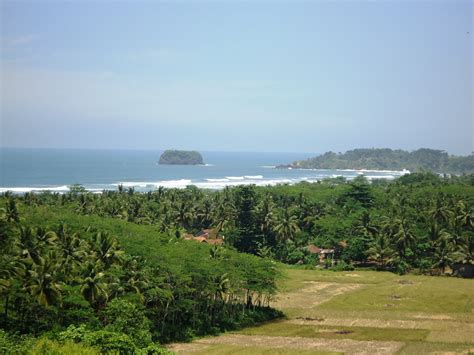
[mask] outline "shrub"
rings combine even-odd
[[[153,344],[151,345],[150,345],[145,348],[139,350],[138,353],[140,355],[169,355],[173,354],[173,353],[164,348],[157,344]]]
[[[132,339],[127,335],[105,330],[95,331],[88,330],[84,324],[77,327],[72,325],[67,328],[67,330],[59,333],[57,338],[62,342],[68,342],[83,343],[88,346],[93,346],[98,348],[102,352],[117,352],[121,354],[127,354],[135,352],[137,349]]]
[[[333,271],[352,271],[355,269],[353,265],[344,261],[340,261],[335,265],[330,268]]]
[[[69,354],[92,355],[101,354],[97,349],[79,344],[70,341],[63,343],[58,342],[48,339],[44,338],[40,338],[32,347],[28,352],[29,355],[58,355]]]
[[[23,336],[22,337],[14,335],[9,334],[0,328],[0,354],[25,354],[32,346],[34,342],[34,338]]]
[[[123,299],[113,299],[107,306],[102,313],[106,325],[105,329],[112,332],[125,334],[129,336],[140,349],[152,343],[150,329],[150,320],[146,317],[142,308],[135,304]]]
[[[135,353],[137,349],[134,342],[128,335],[103,330],[101,331],[97,331],[86,333],[84,340],[85,344],[99,348],[101,352],[106,353],[113,352],[117,352],[120,354],[130,354]]]

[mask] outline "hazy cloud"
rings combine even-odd
[[[14,47],[23,46],[31,43],[39,38],[39,35],[35,34],[23,34],[25,35],[9,36],[1,37],[2,44],[7,47]]]

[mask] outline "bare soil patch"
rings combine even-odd
[[[284,293],[277,296],[276,301],[272,303],[272,307],[279,309],[290,308],[311,308],[320,304],[338,295],[358,289],[362,285],[355,283],[337,283],[323,282],[307,281],[305,287],[294,292]]]

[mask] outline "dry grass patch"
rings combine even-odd
[[[474,353],[474,346],[465,344],[458,344],[435,342],[410,342],[401,348],[396,354],[445,354],[443,355],[452,354],[469,354]]]
[[[318,282],[341,283],[347,283],[376,284],[386,282],[389,280],[395,279],[399,276],[389,272],[363,271],[337,272],[326,270],[309,270],[296,267],[291,267],[286,266],[282,267],[283,275],[278,285],[281,292],[289,292],[304,288],[306,282]]]
[[[272,304],[272,307],[279,309],[296,308],[301,309],[312,308],[336,296],[358,289],[361,285],[357,284],[345,284],[324,282],[304,281],[303,287],[297,291],[280,294]]]
[[[374,285],[368,285],[358,290],[335,297],[317,308],[323,310],[352,311],[381,311],[418,313],[420,316],[427,317],[441,316],[445,319],[452,317],[452,313],[468,313],[472,311],[474,296],[474,284],[471,280],[442,277],[414,276],[404,276],[382,283]]]
[[[222,344],[217,345],[209,345],[204,349],[200,351],[193,353],[197,355],[203,354],[210,355],[217,354],[215,355],[226,354],[253,355],[261,355],[265,354],[274,355],[319,355],[337,355],[344,354],[341,352],[319,351],[315,350],[294,349],[286,348],[273,348],[258,346],[247,346],[243,347],[241,346]]]
[[[338,352],[356,354],[392,354],[401,348],[404,344],[400,342],[364,341],[359,341],[348,339],[314,339],[302,337],[292,337],[284,336],[280,337],[268,336],[249,336],[238,334],[230,334],[218,337],[208,338],[197,340],[196,343],[207,345],[227,345],[236,346],[240,348],[247,348],[251,350],[255,348],[263,348],[272,349],[272,353],[279,353],[276,351],[284,351],[293,354],[303,351],[320,352]],[[189,352],[182,348],[178,353],[184,354]],[[204,348],[202,353],[207,353],[208,348]]]
[[[429,341],[436,342],[455,343],[459,343],[474,344],[474,328],[472,324],[465,327],[461,327],[439,330],[432,330],[426,340]]]
[[[298,317],[294,319],[287,320],[288,323],[304,325],[324,325],[337,326],[360,327],[385,328],[417,329],[438,330],[448,331],[454,329],[461,329],[474,335],[474,324],[472,323],[456,321],[448,321],[418,320],[383,319],[353,318],[326,318]]]
[[[348,339],[370,341],[420,341],[426,339],[430,330],[420,329],[386,328],[364,327],[335,326],[323,325],[318,325],[296,324],[285,321],[273,322],[256,327],[248,328],[238,332],[239,334],[252,335],[281,336],[316,338],[339,339]]]

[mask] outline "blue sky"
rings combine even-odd
[[[323,152],[328,150],[339,151],[360,147],[383,147],[413,149],[424,147],[443,149],[454,154],[467,154],[474,151],[472,54],[473,50],[473,6],[471,1],[290,1],[213,1],[142,2],[90,1],[3,1],[1,5],[2,77],[0,142],[2,146],[27,147],[152,149],[176,148],[205,150]]]

